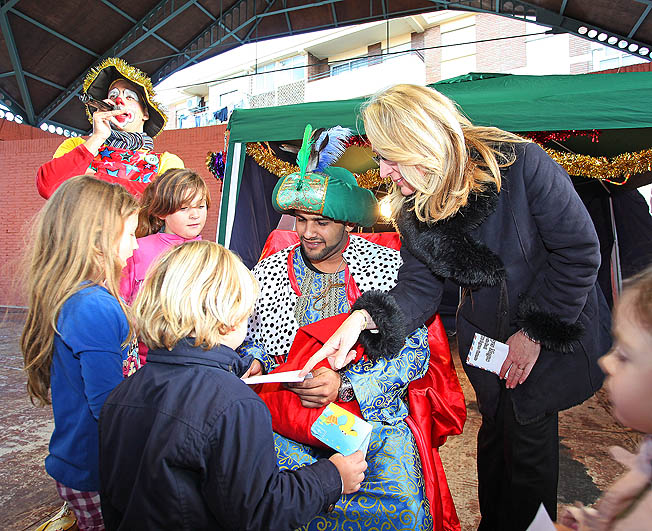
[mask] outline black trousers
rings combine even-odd
[[[523,425],[516,422],[510,392],[503,387],[495,419],[484,417],[478,436],[477,460],[479,501],[482,519],[478,529],[484,531],[524,531],[530,524],[542,502],[551,518],[556,521],[557,491],[559,468],[558,415],[554,413],[534,422]]]

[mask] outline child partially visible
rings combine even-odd
[[[102,405],[111,390],[139,367],[133,332],[126,316],[126,308],[119,295],[120,272],[136,246],[137,202],[121,185],[107,183],[89,176],[78,176],[65,181],[54,193],[39,213],[32,230],[27,276],[28,312],[21,340],[28,392],[32,400],[43,405],[52,403],[54,426],[45,463],[46,472],[55,479],[58,492],[75,513],[79,530],[104,530],[99,502],[98,419]]]
[[[182,168],[168,170],[146,188],[143,194],[136,233],[139,247],[128,261],[122,273],[120,291],[127,304],[131,304],[135,298],[149,268],[163,252],[188,241],[202,240],[200,234],[205,225],[210,204],[210,195],[207,185],[201,176],[192,170]],[[143,343],[139,341],[138,352],[141,365],[145,365],[148,350]]]
[[[182,168],[167,170],[146,188],[143,195],[136,234],[139,247],[128,261],[123,273],[120,288],[122,294],[127,303],[131,304],[137,293],[149,267],[161,254],[171,248],[187,241],[201,240],[200,234],[206,222],[207,211],[210,206],[210,194],[207,186],[202,177],[192,170]]]
[[[611,351],[600,359],[600,365],[607,376],[606,385],[612,405],[613,414],[623,425],[646,434],[636,456],[619,447],[611,447],[612,456],[630,470],[607,489],[594,508],[573,507],[566,510],[559,519],[559,523],[571,529],[584,530],[598,530],[631,531],[652,529],[652,363],[652,266],[643,272],[629,280],[615,308],[613,330],[615,343]]]
[[[214,242],[188,242],[167,252],[152,266],[132,307],[138,334],[150,349],[146,366],[116,388],[107,399],[100,418],[100,465],[102,509],[107,529],[242,529],[278,531],[296,529],[323,511],[327,511],[343,494],[358,491],[367,465],[360,451],[346,457],[339,454],[294,471],[278,471],[270,414],[263,401],[240,379],[250,371],[253,356],[240,357],[234,350],[242,343],[259,288],[252,274],[234,254]]]

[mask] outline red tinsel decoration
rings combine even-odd
[[[592,130],[575,130],[553,131],[545,131],[523,132],[519,133],[520,135],[528,138],[540,144],[543,144],[554,141],[559,142],[563,142],[573,137],[582,136],[590,137],[591,142],[599,142],[599,137],[602,133],[602,131],[594,129]]]
[[[358,135],[350,137],[348,140],[344,142],[345,149],[351,146],[366,147],[370,147],[370,144],[366,137],[367,136],[356,136]]]

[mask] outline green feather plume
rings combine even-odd
[[[300,190],[306,171],[312,146],[315,141],[311,138],[312,134],[312,126],[308,123],[305,128],[302,144],[296,158],[300,171],[300,178],[297,184],[297,190]]]

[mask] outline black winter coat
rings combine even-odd
[[[597,284],[597,273],[600,263],[599,243],[592,222],[567,173],[533,143],[513,144],[517,160],[502,172],[502,186],[498,194],[494,185],[481,194],[471,196],[467,205],[449,219],[429,224],[419,222],[413,212],[404,209],[396,223],[401,236],[403,264],[396,287],[387,294],[369,292],[362,295],[353,308],[367,308],[381,333],[363,332],[362,341],[367,348],[386,349],[396,338],[392,336],[417,327],[437,311],[443,291],[443,281],[448,278],[461,285],[463,294],[457,314],[457,332],[459,352],[466,372],[475,389],[480,410],[485,415],[494,416],[502,383],[493,373],[466,364],[466,358],[476,331],[503,342],[520,329],[542,344],[541,353],[526,382],[511,390],[517,421],[526,423],[582,402],[600,388],[604,377],[596,362],[610,347],[610,313]]]
[[[295,471],[278,471],[270,414],[264,403],[240,378],[251,362],[250,356],[243,358],[224,345],[208,351],[191,346],[185,339],[172,350],[150,350],[146,366],[117,386],[105,402],[100,419],[100,471],[102,512],[107,530],[135,530],[158,529],[191,530],[288,530],[300,527],[339,499],[342,485],[338,470],[329,460],[323,459]]]

